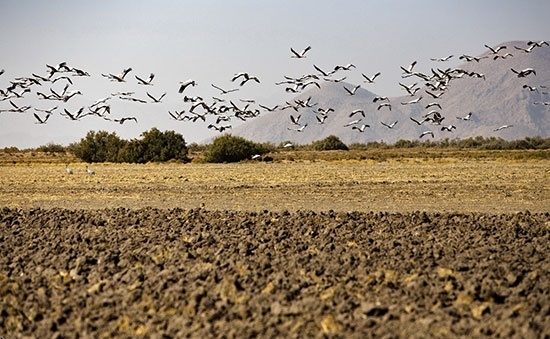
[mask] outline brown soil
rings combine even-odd
[[[350,338],[501,337],[542,338],[550,336],[550,214],[525,212],[504,214],[432,212],[385,213],[314,211],[281,212],[223,211],[192,209],[121,208],[84,210],[25,208],[2,208],[0,213],[0,336],[7,338],[141,337],[164,338],[196,337],[261,338],[292,338],[321,337]]]
[[[0,338],[142,337],[163,338],[197,337],[259,338],[301,338],[318,337],[359,338],[491,337],[550,338],[550,212],[549,161],[523,161],[451,159],[408,159],[379,162],[364,160],[227,164],[93,164],[96,175],[86,175],[84,163],[70,164],[75,174],[66,174],[64,163],[31,163],[0,166]]]

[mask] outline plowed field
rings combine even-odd
[[[74,175],[66,174],[64,166],[43,164],[0,166],[0,250],[0,335],[6,338],[127,337],[178,338],[182,337],[275,338],[333,337],[337,338],[400,337],[414,338],[495,337],[542,338],[550,336],[550,230],[548,161],[519,162],[458,160],[449,161],[269,163],[206,165],[93,165],[96,175],[87,175],[82,164],[72,164]]]

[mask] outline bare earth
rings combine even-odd
[[[440,161],[415,160],[378,162],[364,161],[297,163],[185,164],[151,164],[143,165],[119,164],[93,165],[96,175],[86,175],[84,164],[72,164],[74,175],[67,175],[63,165],[30,165],[0,166],[0,206],[87,209],[111,207],[127,207],[192,208],[202,206],[208,209],[258,211],[264,210],[277,211],[303,209],[317,211],[386,211],[390,212],[427,211],[441,212],[445,211],[507,213],[517,211],[546,212],[550,203],[550,160],[518,162],[449,159]]]
[[[0,165],[0,338],[110,338],[114,337],[191,338],[470,338],[475,337],[550,338],[550,265],[549,160],[519,162],[445,159],[436,161],[416,160],[376,162],[365,161],[211,164],[92,165],[97,175],[86,175],[84,164],[71,164],[75,174],[67,175],[63,164]]]

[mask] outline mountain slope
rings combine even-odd
[[[484,75],[484,79],[466,75],[451,80],[441,98],[433,99],[426,91],[427,87],[422,87],[415,96],[407,96],[390,98],[391,112],[386,106],[377,111],[379,102],[373,104],[373,99],[376,95],[362,88],[352,97],[342,87],[353,88],[354,84],[326,82],[320,80],[321,88],[312,88],[299,95],[289,102],[311,98],[310,103],[317,104],[310,108],[301,108],[297,111],[289,109],[266,113],[234,129],[231,133],[259,142],[279,142],[290,140],[296,143],[307,143],[325,138],[330,135],[335,135],[348,144],[356,142],[381,141],[392,143],[400,139],[417,139],[422,131],[433,130],[436,140],[447,138],[465,138],[481,135],[486,137],[495,136],[510,140],[533,136],[550,137],[550,106],[534,103],[549,101],[550,82],[550,48],[546,46],[534,48],[529,54],[513,47],[528,47],[526,41],[514,41],[501,44],[507,47],[497,54],[512,53],[512,57],[493,59],[494,55],[489,51],[477,57],[483,58],[479,62],[473,61],[463,63],[457,69]],[[412,117],[418,120],[432,109],[436,109],[445,118],[440,125],[425,123],[421,127],[408,118]],[[358,126],[364,123],[371,125],[362,133],[343,125],[358,118],[362,119]],[[318,123],[315,116],[318,108],[334,108],[322,125]],[[300,124],[309,124],[302,132],[291,130],[299,127],[292,124],[289,118],[291,114],[295,116],[301,115]],[[521,78],[512,72],[511,68],[518,70],[532,68],[536,70],[536,74]],[[408,85],[416,82],[422,84],[424,80],[414,77],[397,80]],[[355,109],[363,109],[366,114],[364,118],[358,114],[350,118],[349,113]],[[441,127],[451,124],[457,126],[452,132],[442,131]],[[422,96],[419,103],[406,105],[400,104]],[[425,106],[431,102],[438,102],[442,108],[433,107],[426,109]],[[468,121],[460,120],[456,118],[465,116],[472,111],[472,118]],[[498,131],[493,131],[501,125],[513,125],[513,127]],[[394,128],[390,129],[382,125],[381,122],[389,124],[398,121]],[[445,63],[432,63],[434,70],[444,67]],[[522,85],[536,86],[538,91],[530,91]]]

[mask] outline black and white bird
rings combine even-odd
[[[335,71],[334,70],[330,72],[327,72],[323,70],[319,67],[314,64],[313,66],[322,76],[326,77],[330,77],[331,75],[335,73]]]
[[[358,85],[356,86],[352,89],[348,89],[347,87],[343,86],[343,87],[346,91],[348,94],[352,96],[356,94],[357,90],[362,86]]]
[[[382,74],[380,73],[382,72],[377,72],[371,77],[369,77],[363,73],[361,73],[365,80],[363,81],[369,83],[374,83],[375,79]]]
[[[296,117],[295,117],[292,115],[290,115],[290,119],[292,124],[297,125],[299,125],[299,121],[301,117],[301,115],[299,115]]]
[[[453,57],[453,55],[448,55],[450,56],[439,58],[430,58],[430,60],[434,61],[443,62],[447,61]]]
[[[380,122],[382,125],[390,129],[394,129],[392,128],[399,122],[397,121],[394,122],[390,124],[387,124],[383,122]]]
[[[504,45],[499,46],[495,48],[493,48],[491,47],[486,44],[484,46],[489,49],[491,53],[489,54],[497,54],[500,50],[508,48]]]
[[[153,103],[161,103],[162,100],[167,93],[166,92],[161,95],[161,96],[157,98],[152,95],[148,92],[146,92],[147,96],[151,99]]]
[[[48,114],[43,118],[41,118],[38,114],[34,113],[33,112],[35,119],[38,121],[35,123],[40,124],[45,124],[51,115],[52,114]]]
[[[465,116],[463,117],[455,117],[460,120],[464,120],[466,121],[471,120],[472,114],[474,113],[470,112]]]
[[[288,128],[288,130],[290,130],[298,132],[303,132],[303,131],[308,125],[307,123],[305,124],[300,127],[296,129],[292,128]]]
[[[350,118],[357,114],[361,114],[364,118],[365,117],[365,113],[364,110],[360,109],[356,109],[351,112],[350,112],[349,116]]]
[[[536,77],[536,71],[532,68],[528,68],[518,71],[512,68],[511,67],[511,71],[517,75],[517,77],[526,77],[531,74],[535,75]]]
[[[377,110],[379,110],[384,107],[388,107],[388,108],[391,112],[392,108],[392,107],[390,103],[389,102],[386,102],[384,103],[379,104],[378,108],[377,106]]]
[[[116,75],[111,73],[107,74],[102,74],[102,76],[107,78],[111,80],[112,81],[122,82],[126,82],[125,78],[126,76],[132,69],[131,67],[128,68],[123,70],[121,74],[120,75]]]
[[[402,105],[406,105],[418,103],[423,97],[421,96],[417,98],[407,102],[401,102]]]
[[[231,80],[233,82],[242,77],[243,79],[240,84],[241,87],[249,81],[252,80],[258,83],[260,83],[260,81],[256,76],[252,76],[250,75],[246,72],[240,72],[236,74],[235,74]]]
[[[195,80],[191,79],[187,80],[186,81],[180,82],[180,86],[178,91],[179,93],[183,93],[184,90],[189,86],[197,86],[197,84]]]
[[[354,120],[350,122],[349,122],[342,127],[348,127],[359,124],[362,120],[363,119],[358,119]]]
[[[299,53],[295,51],[292,47],[290,49],[292,53],[291,57],[294,58],[306,58],[306,55],[305,55],[311,48],[311,46],[307,46],[305,49],[300,52]]]
[[[228,94],[232,92],[238,91],[239,90],[238,88],[227,90],[224,89],[213,84],[211,84],[212,87],[220,91],[221,93],[219,94],[223,95]]]
[[[441,105],[439,103],[435,102],[432,102],[428,104],[424,107],[427,109],[431,107],[435,107],[436,106],[440,109],[442,109]]]
[[[356,126],[352,126],[352,129],[356,130],[361,133],[365,131],[366,128],[370,128],[370,125],[366,124],[362,124],[360,127]]]
[[[413,69],[417,63],[417,61],[414,61],[406,68],[402,66],[400,66],[400,67],[403,72],[403,74],[408,75],[412,75],[413,71]]]
[[[122,125],[124,122],[132,120],[136,122],[137,123],[138,121],[136,117],[122,117],[124,118],[117,119],[113,119],[113,121],[118,123]]]
[[[73,171],[68,165],[67,163],[65,168],[66,170],[66,171],[67,174],[72,175],[73,173]]]
[[[433,138],[434,138],[434,134],[433,131],[428,131],[430,130],[426,131],[425,131],[420,134],[419,138],[422,138],[427,135],[431,135],[432,137]]]
[[[95,171],[91,169],[87,166],[86,165],[86,170],[87,174],[91,175],[95,175]]]
[[[334,72],[342,70],[347,71],[351,70],[351,68],[355,68],[357,67],[353,64],[350,63],[346,65],[338,65],[334,67]]]
[[[513,125],[502,125],[492,131],[496,131],[494,132],[509,128],[513,127]]]
[[[456,128],[456,126],[452,125],[447,125],[449,126],[445,126],[441,127],[441,131],[445,131],[452,132],[454,128],[455,130]]]
[[[374,98],[373,99],[373,103],[376,103],[378,101],[388,101],[389,103],[389,98],[386,96],[378,96]]]
[[[526,89],[532,92],[534,92],[532,91],[538,92],[538,88],[534,86],[531,86],[526,84],[521,87],[525,89]]]
[[[143,85],[153,85],[152,82],[153,78],[154,80],[155,75],[156,74],[152,73],[148,76],[150,77],[146,80],[145,80],[140,77],[136,75],[135,74],[135,78],[138,80],[138,84]]]

